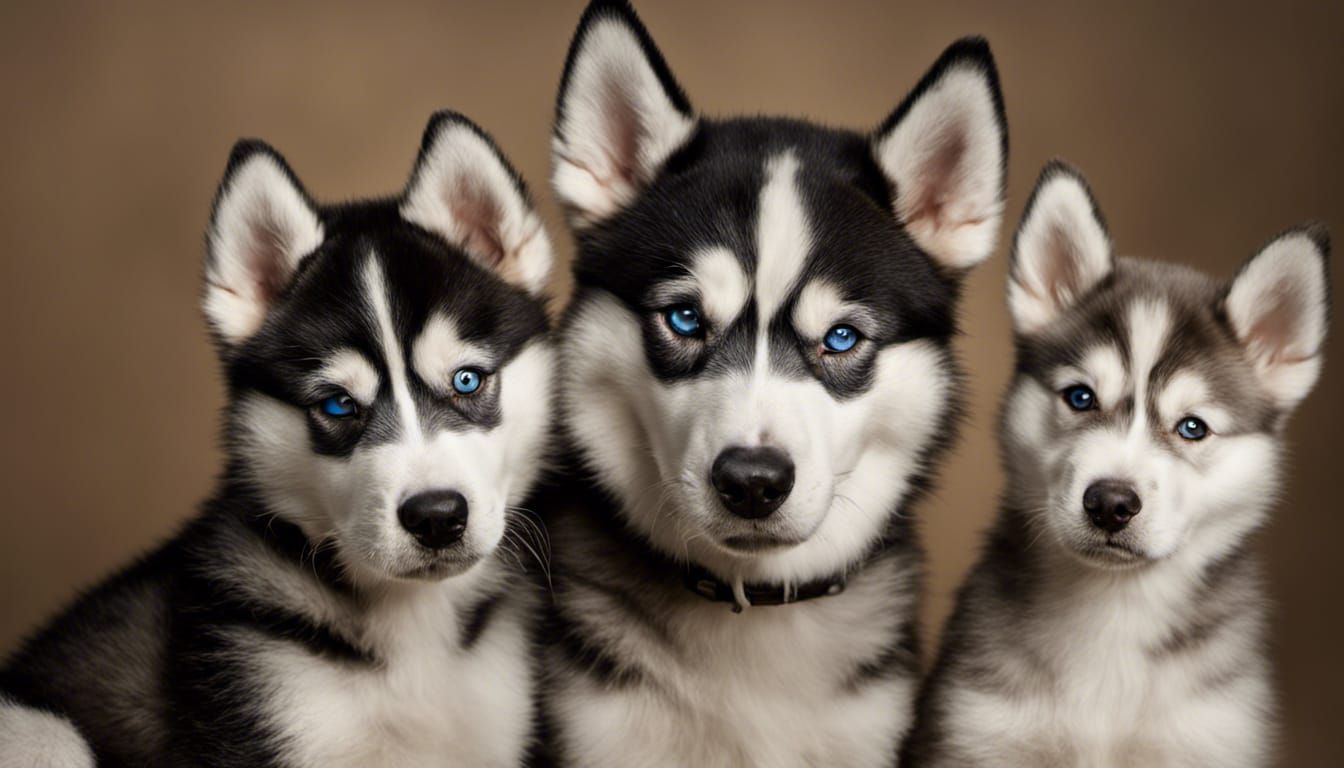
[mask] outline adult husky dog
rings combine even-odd
[[[552,533],[555,598],[543,707],[556,759],[574,766],[889,766],[911,719],[917,672],[915,624],[921,554],[911,527],[911,506],[952,433],[961,387],[950,344],[960,275],[992,252],[1002,208],[1006,136],[995,66],[983,40],[953,44],[891,116],[869,135],[777,118],[699,119],[634,13],[623,3],[595,2],[581,21],[563,74],[554,133],[553,188],[568,210],[578,241],[575,296],[563,324],[559,405],[571,465],[536,497]]]
[[[907,751],[912,766],[1254,766],[1267,764],[1272,743],[1270,670],[1265,656],[1265,600],[1249,536],[1264,523],[1279,486],[1285,420],[1314,385],[1321,368],[1328,309],[1327,239],[1319,227],[1292,230],[1269,243],[1226,283],[1178,266],[1115,257],[1099,212],[1083,179],[1063,164],[1045,169],[1016,236],[1008,297],[1016,332],[1017,372],[1002,416],[1001,440],[1009,487],[980,561],[961,591]]]
[[[411,180],[400,198],[317,207],[276,152],[254,141],[235,147],[209,225],[204,304],[228,380],[226,470],[206,508],[176,538],[89,593],[23,646],[0,675],[0,755],[16,764],[182,765],[217,766],[517,765],[527,748],[534,719],[529,591],[502,555],[515,505],[531,488],[548,430],[549,347],[541,291],[551,260],[549,244],[516,174],[484,132],[460,116],[444,112],[431,121]]]

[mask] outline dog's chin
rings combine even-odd
[[[450,550],[440,553],[428,554],[422,558],[417,558],[411,562],[399,564],[389,572],[390,577],[398,581],[425,582],[435,582],[462,575],[469,571],[487,556],[481,553]]]
[[[713,530],[707,531],[708,537],[722,553],[740,559],[749,559],[782,553],[805,544],[815,532],[819,524],[806,530],[798,530],[799,526],[783,520],[773,520],[754,522],[743,521],[735,518],[714,525]]]
[[[735,517],[724,508],[715,493],[704,487],[684,496],[686,505],[708,513],[708,519],[699,519],[694,526],[697,531],[690,539],[705,542],[705,548],[716,555],[739,561],[747,561],[784,552],[806,543],[820,526],[820,520],[808,530],[800,531],[797,522],[782,509],[773,515],[756,521]]]
[[[807,539],[769,534],[744,534],[730,535],[720,538],[717,542],[720,548],[733,555],[747,557],[784,551],[802,544]]]
[[[1086,565],[1100,570],[1115,571],[1123,571],[1141,568],[1153,562],[1157,559],[1142,549],[1121,540],[1100,539],[1072,542],[1065,548],[1073,557]]]

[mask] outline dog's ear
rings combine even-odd
[[[882,123],[873,138],[873,153],[893,189],[895,213],[919,246],[945,267],[959,271],[981,262],[992,253],[998,233],[1004,201],[1007,148],[1007,132],[997,70],[987,42],[979,38],[966,38],[951,45],[895,111]]]
[[[1016,331],[1031,334],[1043,327],[1073,305],[1114,271],[1114,259],[1104,220],[1085,180],[1074,168],[1055,160],[1044,169],[1028,201],[1013,243],[1009,279],[1009,305]]]
[[[433,116],[425,132],[419,156],[402,198],[400,209],[403,218],[444,238],[506,281],[538,296],[545,288],[553,260],[550,242],[522,181],[490,137],[474,123],[459,114],[445,111]]]
[[[594,0],[584,13],[569,51],[557,102],[553,139],[553,187],[575,228],[598,222],[623,208],[655,177],[669,157],[690,139],[698,123],[688,101],[644,27],[628,4],[620,0]]]
[[[320,217],[315,206],[282,157],[265,143],[245,139],[234,146],[223,181],[216,195],[207,236],[204,305],[205,314],[217,338],[226,345],[237,345],[259,330],[273,302],[289,284],[301,260],[320,246],[324,236]]]
[[[1311,391],[1320,373],[1329,317],[1330,293],[1328,270],[1329,240],[1327,231],[1319,225],[1308,225],[1288,232],[1274,239],[1246,263],[1231,282],[1222,303],[1225,315],[1236,337],[1246,351],[1261,381],[1284,410],[1294,407]]]

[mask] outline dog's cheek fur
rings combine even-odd
[[[561,341],[561,375],[565,378],[558,388],[559,407],[567,414],[569,428],[587,453],[588,468],[595,472],[600,481],[626,505],[633,507],[641,490],[658,481],[647,462],[629,460],[647,453],[639,416],[634,409],[639,399],[631,394],[651,390],[654,383],[645,363],[640,321],[609,294],[595,294],[580,299]]]
[[[331,533],[338,521],[330,516],[331,500],[341,497],[345,488],[330,488],[330,478],[341,479],[340,462],[312,452],[310,435],[305,415],[297,407],[257,392],[240,393],[230,415],[232,448],[243,462],[242,471],[260,490],[269,509],[302,529],[317,541]],[[325,470],[323,464],[334,464]]]
[[[1264,523],[1280,490],[1282,479],[1282,447],[1272,435],[1252,432],[1244,434],[1224,436],[1216,435],[1189,448],[1201,454],[1189,462],[1182,462],[1174,473],[1182,490],[1182,501],[1189,511],[1191,532],[1187,545],[1196,548],[1199,559],[1210,561],[1239,545],[1245,538]]]
[[[54,714],[10,703],[0,697],[0,752],[5,766],[39,766],[43,768],[92,768],[96,765],[94,756],[88,745],[70,721]]]
[[[378,514],[400,470],[396,462],[379,460],[395,450],[395,445],[359,450],[344,458],[326,456],[313,452],[306,418],[299,408],[255,392],[243,394],[234,408],[232,438],[239,456],[244,457],[243,474],[256,486],[269,510],[299,527],[312,542],[336,539],[339,558],[346,566],[358,570],[380,570],[391,561],[384,554],[388,537],[384,529],[395,521]]]

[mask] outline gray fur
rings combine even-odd
[[[1226,284],[1180,266],[1113,257],[1090,192],[1075,171],[1056,164],[1045,171],[1019,231],[1010,295],[1016,323],[1017,371],[1005,403],[999,435],[1008,482],[998,516],[947,624],[937,662],[921,693],[917,723],[902,752],[906,766],[1258,766],[1268,764],[1274,734],[1271,668],[1265,652],[1268,607],[1250,536],[1264,524],[1279,484],[1284,424],[1298,398],[1313,384],[1326,307],[1318,262],[1327,248],[1318,230],[1291,231],[1269,245],[1252,262],[1270,258]],[[1301,300],[1273,319],[1289,328],[1277,338],[1315,352],[1301,360],[1267,356],[1249,344],[1232,293],[1263,288]],[[1078,488],[1112,476],[1132,485],[1146,502],[1127,527],[1104,533],[1086,523]],[[1079,410],[1067,405],[1067,391],[1081,381],[1095,389],[1096,408]],[[1209,436],[1189,440],[1176,427],[1192,416],[1208,417]],[[1305,363],[1314,367],[1289,386],[1265,371]],[[1256,317],[1283,310],[1266,304]],[[1277,288],[1263,278],[1278,273]]]

